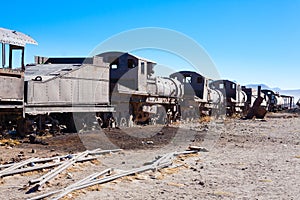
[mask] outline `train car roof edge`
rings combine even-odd
[[[33,44],[38,45],[38,43],[31,37],[23,33],[13,30],[11,30],[3,28],[0,27],[0,43],[9,44],[18,46],[22,46],[22,47],[26,45],[27,44]]]

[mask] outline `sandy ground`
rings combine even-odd
[[[37,192],[29,194],[25,194],[30,187],[25,187],[29,180],[39,177],[48,171],[41,171],[5,177],[0,180],[0,199],[24,199],[57,189],[62,188],[93,173],[110,167],[120,170],[126,170],[141,166],[145,163],[154,160],[156,156],[170,152],[184,150],[190,145],[199,145],[207,148],[210,152],[201,152],[196,155],[177,158],[174,164],[180,166],[172,169],[165,169],[155,172],[146,172],[136,176],[127,177],[108,183],[74,192],[68,195],[65,199],[214,199],[300,199],[300,119],[296,114],[269,114],[264,121],[252,120],[226,119],[225,121],[214,121],[210,123],[187,123],[165,128],[158,126],[136,127],[110,131],[93,131],[89,133],[65,135],[47,139],[48,145],[29,144],[25,142],[10,149],[4,146],[0,147],[2,163],[19,158],[18,154],[23,150],[25,158],[34,157],[49,157],[58,154],[62,155],[72,152],[82,151],[86,149],[101,148],[105,149],[122,147],[126,150],[109,155],[99,156],[97,161],[80,163],[75,164]],[[129,137],[135,142],[126,143]],[[36,149],[36,153],[31,153],[31,149]]]

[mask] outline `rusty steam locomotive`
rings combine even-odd
[[[167,118],[172,120],[189,119],[215,113],[220,115],[222,110],[229,115],[247,110],[253,103],[257,95],[261,95],[264,100],[263,105],[271,111],[276,108],[280,109],[284,107],[279,101],[275,101],[277,95],[264,91],[259,94],[254,90],[242,87],[238,84],[228,80],[212,80],[192,71],[182,71],[174,73],[167,77],[160,77],[154,76],[154,70],[155,62],[132,54],[120,52],[109,52],[89,58],[59,58],[35,57],[35,64],[24,66],[24,44],[37,44],[33,39],[23,33],[0,28],[0,41],[2,45],[2,67],[0,71],[0,83],[2,87],[0,91],[0,126],[2,130],[15,130],[21,134],[25,134],[32,131],[41,131],[45,130],[58,131],[63,128],[68,131],[76,131],[87,125],[107,126],[112,119],[120,126],[128,126],[131,120],[136,123],[145,124],[165,123]],[[21,69],[13,69],[12,50],[22,50]],[[9,63],[6,67],[5,46],[9,46]]]

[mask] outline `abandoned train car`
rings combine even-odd
[[[180,106],[183,119],[194,118],[199,117],[205,115],[210,115],[214,112],[215,115],[217,111],[220,111],[223,106],[223,97],[221,92],[217,90],[209,88],[209,84],[212,80],[205,77],[198,73],[191,71],[180,71],[174,73],[170,75],[170,78],[177,79],[183,84],[184,88],[184,92],[183,101],[180,101]]]
[[[254,90],[242,90],[239,84],[226,80],[212,80],[192,71],[182,71],[174,73],[167,77],[159,77],[154,75],[154,68],[156,62],[129,53],[117,52],[107,52],[91,57],[83,58],[52,58],[35,56],[35,64],[27,65],[25,70],[24,59],[25,44],[38,44],[32,38],[22,33],[6,29],[0,28],[0,41],[2,45],[2,68],[0,68],[0,83],[2,87],[0,91],[0,130],[16,131],[22,134],[34,131],[58,131],[63,128],[70,132],[77,131],[88,125],[107,126],[112,119],[120,126],[127,126],[133,122],[140,124],[155,124],[156,122],[165,123],[166,119],[171,120],[194,118],[225,110],[228,115],[245,111],[252,104],[256,94]],[[262,90],[265,102],[270,111],[286,108],[288,104],[292,105],[292,97],[276,94],[272,91]],[[20,66],[14,66],[13,50],[21,50],[21,61]],[[6,62],[6,46],[9,46],[9,62]]]
[[[74,123],[74,116],[78,116],[78,120],[82,120],[87,115],[94,112],[101,121],[105,114],[113,112],[114,108],[110,105],[109,96],[109,65],[103,62],[101,58],[96,56],[90,59],[92,63],[84,64],[40,64],[27,66],[24,74],[24,57],[25,43],[37,44],[32,38],[22,33],[6,29],[0,29],[1,34],[0,41],[2,44],[2,69],[0,69],[0,82],[3,88],[0,92],[0,125],[2,130],[16,131],[23,134],[31,131],[35,127],[40,130],[50,129],[58,129],[61,123],[66,124],[70,132],[76,130],[75,124],[81,126],[82,122]],[[18,70],[18,66],[14,66],[13,57],[13,50],[21,50],[21,65]],[[9,58],[8,67],[6,64],[5,47],[9,45]]]
[[[226,114],[230,116],[234,114],[235,113],[241,113],[247,110],[247,96],[245,92],[242,89],[240,85],[232,81],[228,80],[215,80],[210,83],[210,87],[213,89],[218,90],[222,93],[224,100],[226,108]]]
[[[156,64],[155,62],[129,53],[117,52],[108,52],[100,55],[110,66],[110,92],[111,104],[116,107],[116,113],[113,113],[114,118],[119,124],[119,126],[125,126],[129,124],[130,117],[135,123],[146,124],[150,123],[154,124],[158,121],[163,122],[166,118],[168,110],[173,120],[179,115],[180,110],[178,107],[178,102],[180,98],[182,98],[184,91],[180,82],[175,79],[164,77],[160,77],[154,76],[154,72],[153,69]]]
[[[269,100],[269,97],[260,91],[259,92],[260,88],[256,89],[252,88],[247,88],[246,86],[242,86],[242,92],[243,90],[246,94],[247,97],[246,104],[247,102],[247,106],[252,107],[256,99],[257,99],[259,95],[259,93],[262,98],[262,103],[260,105],[262,108],[267,109]]]
[[[268,111],[272,112],[276,112],[281,110],[288,109],[292,108],[294,103],[294,98],[293,96],[281,95],[280,94],[273,91],[269,89],[263,89],[262,92],[263,93],[268,97],[268,108],[267,106]]]
[[[75,64],[39,64],[32,66],[28,66],[25,72],[24,104],[25,104],[24,110],[25,114],[31,115],[45,115],[57,120],[61,123],[68,125],[69,130],[75,130],[75,128],[80,129],[84,122],[87,121],[89,116],[94,113],[98,118],[99,116],[101,120],[115,109],[110,105],[109,94],[109,68],[108,64],[104,63],[101,57],[94,56],[91,63]],[[76,123],[72,123],[74,119]]]
[[[139,124],[146,124],[150,123],[154,124],[158,121],[162,123],[165,121],[168,110],[173,121],[180,116],[180,110],[178,106],[178,100],[183,97],[184,89],[181,83],[176,79],[165,77],[157,77],[153,75],[153,68],[156,64],[155,62],[148,59],[142,58],[132,54],[120,52],[107,52],[98,55],[95,57],[102,58],[104,62],[108,64],[107,74],[109,74],[108,84],[110,85],[99,88],[99,90],[104,87],[109,90],[109,103],[116,109],[111,114],[118,126],[128,126],[131,120]],[[56,58],[36,57],[36,61],[45,64],[50,63],[54,64],[65,63],[72,63],[81,62],[86,64],[91,62],[91,58],[82,59],[84,58]],[[101,120],[106,121],[107,117]]]

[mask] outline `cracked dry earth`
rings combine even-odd
[[[108,155],[99,156],[97,161],[80,163],[75,164],[37,192],[30,194],[24,194],[27,190],[24,186],[30,179],[37,178],[46,172],[35,172],[5,177],[0,182],[0,199],[24,199],[57,189],[62,188],[95,172],[111,167],[119,171],[126,170],[142,166],[146,162],[154,160],[157,155],[162,155],[169,152],[185,150],[189,145],[199,145],[207,148],[210,152],[200,152],[195,155],[177,157],[172,167],[153,172],[146,172],[133,176],[126,177],[107,183],[73,192],[66,196],[64,199],[175,199],[300,199],[300,118],[293,114],[269,114],[264,121],[251,120],[227,119],[221,122],[212,122],[204,125],[196,123],[183,124],[173,129],[168,127],[168,131],[177,130],[176,134],[164,134],[161,127],[150,127],[129,128],[124,131],[132,137],[152,138],[154,143],[147,144],[143,143],[143,139],[136,139],[140,144],[141,148],[129,148],[121,152]],[[91,135],[80,134],[81,144],[72,143],[72,151],[74,151],[74,145],[78,145],[78,151],[84,148],[89,149],[106,145],[106,147],[115,147],[119,144],[112,137],[104,139],[104,135],[91,133]],[[12,149],[1,148],[1,157],[14,156],[13,154],[23,150],[28,157],[34,156],[28,153],[30,146],[18,145]],[[50,150],[52,147],[41,149],[36,146],[37,151],[36,155],[50,157],[54,152]],[[168,140],[167,145],[163,145],[154,137],[155,133],[159,133],[160,137],[172,135]],[[68,153],[56,145],[57,151],[61,154]],[[143,145],[148,145],[152,148],[147,148]],[[157,146],[154,141],[158,141]],[[124,141],[122,145],[126,147]],[[71,174],[71,178],[67,176]]]

